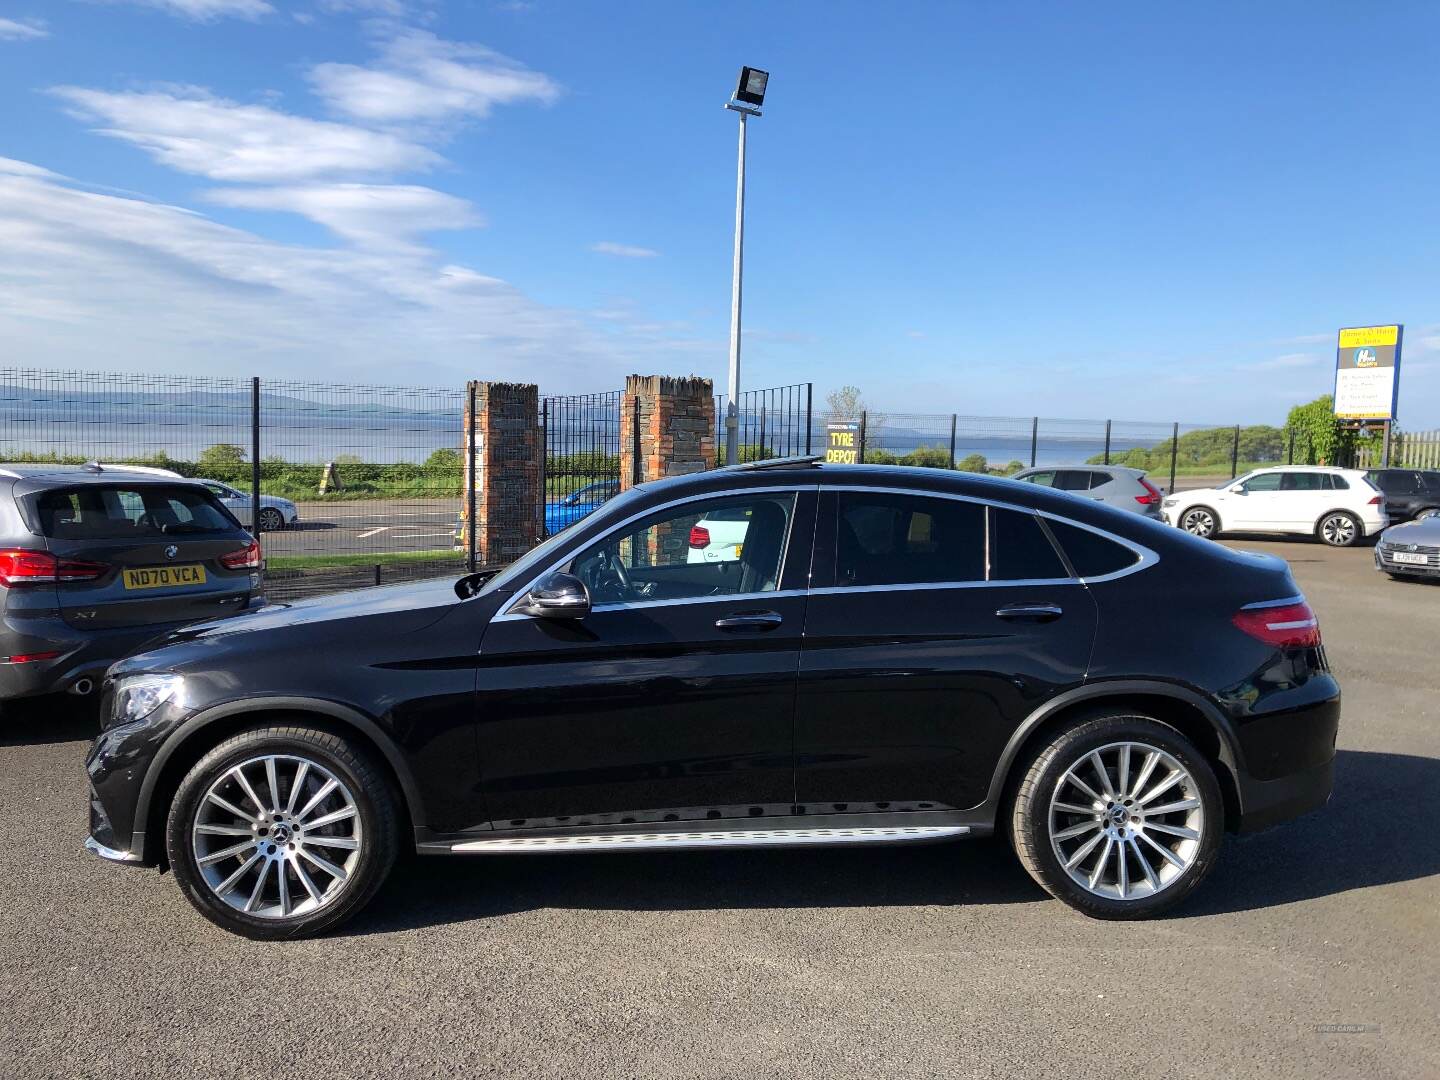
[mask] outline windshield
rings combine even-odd
[[[558,532],[514,562],[482,586],[477,595],[487,595],[522,584],[531,575],[543,567],[573,533],[567,530]],[[626,507],[635,500],[643,488],[635,486],[607,501],[597,515],[604,515],[604,520],[610,520],[615,514],[623,514]]]

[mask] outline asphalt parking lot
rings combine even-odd
[[[1218,869],[1187,906],[1158,922],[1093,923],[1046,898],[998,841],[898,850],[549,856],[412,862],[342,934],[281,945],[244,942],[200,920],[166,876],[102,864],[79,849],[87,824],[81,766],[94,721],[67,703],[12,710],[0,719],[0,1076],[449,1076],[912,1077],[917,1076],[1440,1077],[1440,707],[1440,586],[1394,583],[1372,571],[1370,549],[1334,551],[1309,543],[1241,542],[1288,558],[1320,617],[1333,664],[1346,692],[1335,797],[1324,811],[1266,833],[1226,841]]]

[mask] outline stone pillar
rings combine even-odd
[[[467,387],[464,452],[467,489],[462,503],[467,551],[472,544],[477,568],[500,566],[521,556],[543,538],[541,499],[543,433],[540,429],[538,387],[532,384],[473,382]],[[470,520],[472,499],[474,514]]]
[[[621,488],[658,479],[703,471],[716,467],[715,407],[712,380],[695,377],[678,378],[632,375],[627,377],[621,412]]]

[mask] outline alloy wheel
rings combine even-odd
[[[1112,900],[1138,900],[1159,893],[1182,878],[1198,858],[1206,824],[1200,786],[1176,756],[1145,742],[1126,741],[1108,744],[1083,755],[1068,768],[1056,786],[1049,805],[1048,828],[1053,853],[1068,877],[1090,894]]]
[[[253,757],[228,769],[212,782],[197,806],[191,830],[192,847],[198,871],[211,892],[229,907],[258,919],[284,919],[309,914],[329,905],[342,895],[364,852],[365,838],[355,797],[340,777],[315,761],[297,755],[279,754]]]
[[[1347,514],[1335,514],[1329,516],[1322,521],[1320,530],[1322,539],[1328,544],[1335,546],[1349,546],[1355,542],[1357,531],[1356,522]]]
[[[278,531],[284,529],[284,518],[280,512],[272,508],[268,508],[261,511],[259,518],[259,527],[261,531]]]
[[[1207,510],[1201,509],[1196,509],[1186,512],[1182,519],[1182,526],[1184,530],[1194,535],[1204,538],[1212,536],[1216,530],[1216,521],[1213,514]]]

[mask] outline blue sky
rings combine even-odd
[[[562,3],[553,0],[0,0],[0,352],[8,364],[448,385],[468,377],[535,380],[549,393],[613,388],[628,371],[725,376],[736,124],[721,108],[741,62],[773,72],[765,116],[751,125],[744,380],[752,387],[814,380],[818,394],[854,382],[880,410],[1276,423],[1290,404],[1330,390],[1336,327],[1390,321],[1407,323],[1400,417],[1409,428],[1440,426],[1440,294],[1432,229],[1440,205],[1440,146],[1433,137],[1440,9],[1428,4],[822,4]]]

